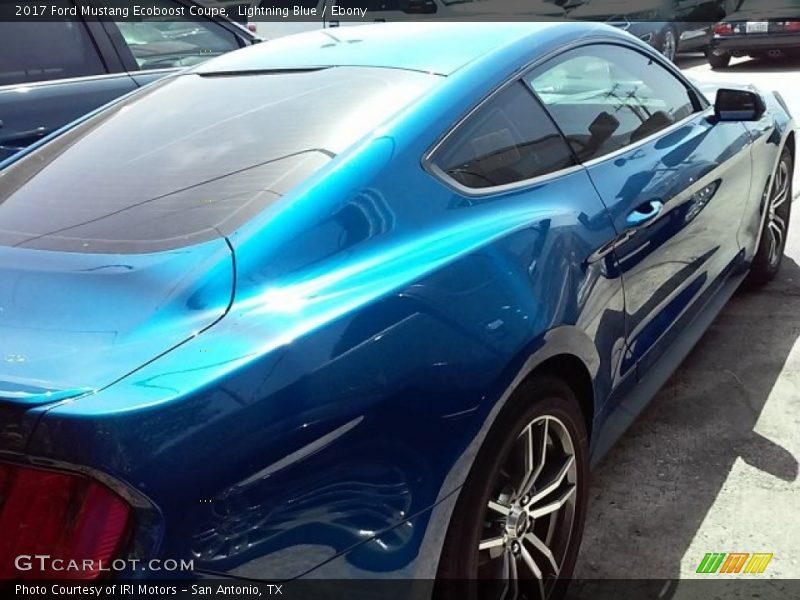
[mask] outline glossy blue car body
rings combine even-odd
[[[110,485],[136,509],[136,521],[129,552],[138,557],[194,558],[195,571],[270,580],[298,577],[433,577],[450,514],[481,442],[510,393],[531,373],[543,370],[565,377],[580,396],[595,460],[601,457],[682,359],[741,280],[758,243],[766,185],[784,145],[793,143],[791,118],[773,96],[761,122],[711,124],[709,108],[653,139],[599,161],[501,193],[464,193],[436,177],[425,159],[441,138],[486,96],[523,69],[580,43],[621,44],[663,61],[643,43],[607,26],[581,23],[521,24],[383,25],[301,35],[226,55],[161,85],[154,97],[201,73],[242,73],[332,65],[374,66],[437,74],[438,82],[419,98],[226,235],[163,251],[62,250],[26,246],[28,239],[0,246],[0,454],[7,461],[85,472]],[[665,199],[663,216],[633,239],[624,238],[632,209],[651,196]],[[0,170],[0,188],[60,139],[29,149]],[[56,188],[71,171],[55,162],[19,189]],[[8,216],[15,204],[0,202],[0,230]]]

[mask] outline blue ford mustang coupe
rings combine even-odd
[[[779,269],[787,232],[795,151],[792,121],[780,96],[748,89],[701,90],[644,43],[606,25],[581,23],[379,24],[302,34],[231,53],[120,99],[4,164],[0,176],[0,572],[4,577],[42,577],[62,572],[49,562],[19,562],[18,557],[40,554],[83,563],[75,578],[108,574],[100,566],[122,558],[191,560],[193,574],[279,582],[297,577],[494,580],[498,597],[534,598],[551,593],[573,571],[585,517],[588,467],[605,453],[674,370],[740,283],[765,284]],[[121,576],[155,576],[129,567]]]

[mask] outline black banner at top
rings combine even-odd
[[[672,22],[715,23],[725,19],[746,22],[800,21],[800,0],[0,0],[0,22],[31,21],[60,21],[73,19],[126,21],[203,19],[230,20],[241,23],[278,22],[317,24],[321,27],[332,26],[342,22],[436,21],[538,21],[556,19],[609,22]]]

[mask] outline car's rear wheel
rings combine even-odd
[[[662,33],[661,40],[660,51],[665,57],[671,61],[674,61],[678,50],[678,39],[675,30],[672,26],[667,26]]]
[[[787,236],[791,211],[792,193],[793,162],[791,153],[788,148],[784,148],[767,192],[766,211],[758,249],[752,263],[747,282],[751,287],[756,287],[766,284],[776,276],[783,258]]]
[[[711,49],[707,55],[707,59],[711,68],[715,70],[718,69],[724,69],[730,64],[731,56],[729,53],[719,50]]]
[[[466,599],[496,600],[555,598],[562,594],[574,568],[584,524],[588,474],[587,437],[583,416],[575,393],[560,379],[544,376],[529,380],[515,393],[489,433],[459,498],[447,533],[440,563],[436,600]]]

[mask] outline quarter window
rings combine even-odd
[[[691,115],[695,109],[691,94],[683,82],[652,58],[638,52],[622,47],[608,45],[579,48],[565,53],[532,72],[526,79],[559,126],[578,157],[583,161],[599,157],[637,142]]]
[[[574,165],[574,159],[567,145],[546,113],[522,82],[516,82],[503,90],[486,103],[451,135],[437,152],[433,161],[436,166],[461,185],[471,188],[485,188],[505,185],[530,179]]]

